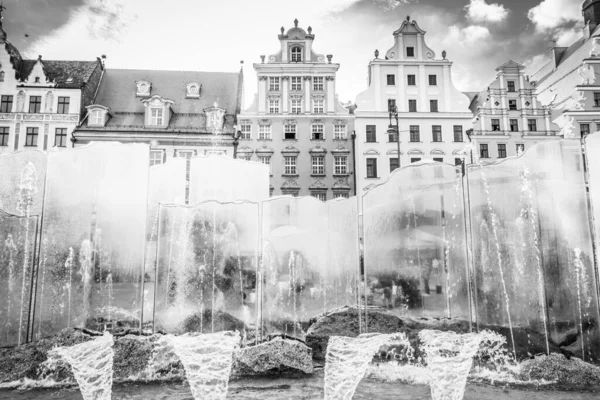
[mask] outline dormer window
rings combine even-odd
[[[302,48],[299,46],[293,46],[291,49],[291,61],[294,62],[302,62]]]
[[[188,83],[186,87],[187,88],[186,97],[189,98],[199,98],[200,96],[200,90],[201,86],[197,83],[193,82],[194,83]]]
[[[95,125],[102,125],[103,123],[103,111],[101,110],[95,110],[93,111],[92,111],[90,119],[90,124]]]
[[[215,107],[208,108],[204,110],[206,114],[206,127],[207,131],[214,134],[218,134],[222,133],[223,129],[224,122],[226,110],[219,108],[215,106]]]
[[[163,109],[161,108],[151,108],[151,118],[150,122],[152,126],[153,125],[159,126],[163,125]]]
[[[107,119],[107,113],[109,110],[108,108],[101,105],[92,105],[87,107],[89,113],[88,116],[88,126],[104,126]]]

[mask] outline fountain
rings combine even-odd
[[[231,371],[233,354],[240,344],[240,337],[238,332],[220,332],[211,334],[193,335],[187,334],[178,336],[166,335],[159,339],[158,347],[171,346],[185,368],[186,377],[191,389],[194,399],[201,400],[216,400],[225,399],[227,394],[229,376]]]
[[[66,362],[70,365],[84,400],[110,400],[111,398],[113,375],[113,336],[109,333],[105,331],[104,335],[99,337],[94,340],[68,347],[60,347],[53,349],[49,352],[49,357],[50,363],[60,360]]]

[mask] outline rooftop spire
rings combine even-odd
[[[298,27],[298,21],[297,17],[294,21],[294,26],[297,27]]]

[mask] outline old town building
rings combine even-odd
[[[600,23],[600,0],[587,0],[583,3],[582,8],[585,25],[581,38],[568,47],[554,47],[551,52],[551,60],[531,77],[541,103],[552,109],[552,120],[561,128],[561,135],[565,137],[581,137],[591,132],[600,130],[600,81],[597,77],[600,73],[600,31],[598,27]]]
[[[354,194],[352,150],[353,119],[348,110],[342,106],[336,95],[336,74],[340,65],[332,62],[332,55],[325,56],[315,52],[313,48],[314,35],[310,26],[307,30],[300,28],[296,19],[294,26],[286,32],[282,26],[279,37],[280,47],[278,52],[267,57],[261,56],[261,63],[253,65],[258,77],[257,95],[252,105],[238,116],[241,134],[238,155],[249,160],[260,161],[271,165],[271,194],[312,195],[322,200]]]
[[[116,141],[124,143],[147,143],[151,145],[150,161],[151,165],[161,164],[171,157],[182,157],[189,158],[196,155],[206,155],[211,153],[233,155],[236,115],[240,112],[243,95],[243,72],[238,73],[117,69],[106,68],[95,100],[86,107],[87,111],[85,118],[73,134],[77,146],[94,141]]]
[[[497,75],[494,81],[485,90],[475,96],[471,104],[471,109],[475,117],[471,138],[475,145],[474,149],[482,162],[500,159],[516,155],[537,142],[559,138],[560,133],[557,126],[551,122],[551,112],[549,108],[541,105],[535,93],[535,88],[524,73],[525,66],[511,60],[496,68]]]
[[[463,161],[466,136],[465,131],[471,128],[473,116],[469,109],[470,99],[454,87],[451,74],[452,63],[446,59],[446,51],[442,52],[442,58],[436,57],[436,53],[426,45],[424,32],[416,22],[408,17],[394,33],[394,45],[379,59],[379,52],[375,50],[375,58],[369,64],[369,88],[357,96],[355,116],[358,192],[363,193],[371,187],[384,181],[394,169],[409,163],[427,160],[455,164]],[[396,129],[396,114],[398,118],[399,144],[397,134],[391,132],[390,128]],[[397,153],[400,146],[400,159]],[[390,118],[390,112],[395,114]]]
[[[7,34],[3,29],[0,15],[0,90],[0,154],[27,149],[47,150],[52,148],[63,149],[72,147],[72,132],[87,113],[86,106],[91,105],[104,69],[102,61],[67,61],[45,60],[40,56],[35,60],[24,59],[16,47],[7,40]]]

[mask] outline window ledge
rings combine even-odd
[[[407,143],[414,143],[412,144],[417,143],[421,143],[421,144],[424,142],[420,141],[410,141]]]
[[[282,177],[299,177],[299,174],[284,174],[286,173],[282,174]]]
[[[346,142],[348,141],[348,138],[334,138],[333,140],[335,141]]]
[[[439,143],[443,144],[446,142],[444,141],[432,141],[429,143]]]
[[[349,173],[341,174],[335,174],[334,172],[333,176],[334,178],[338,178],[347,177],[349,176]]]
[[[313,142],[323,142],[325,141],[324,137],[323,139],[312,139],[311,137],[310,141]]]
[[[310,173],[312,174],[309,176],[314,177],[326,177],[326,174],[325,173],[321,174]]]
[[[296,142],[298,141],[298,139],[294,139],[284,138],[283,141]]]
[[[369,143],[373,143],[377,144],[380,142],[374,141],[376,142],[372,142],[366,141],[368,142],[363,142],[368,144]]]
[[[379,177],[367,177],[364,179],[371,180],[378,180],[381,178]]]
[[[271,141],[274,139],[256,139],[259,141]]]

